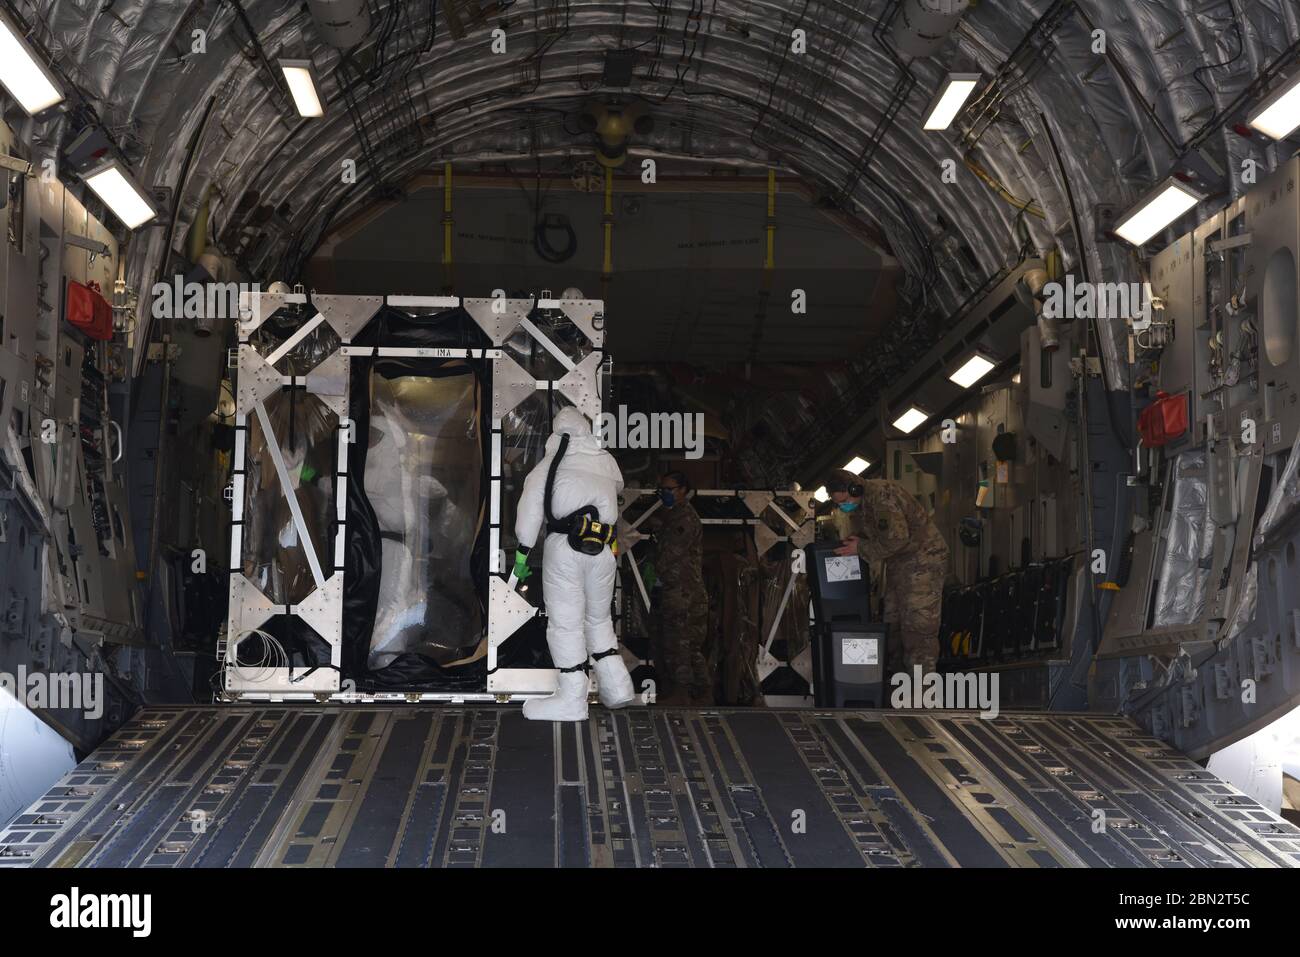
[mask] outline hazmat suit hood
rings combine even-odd
[[[552,511],[557,520],[587,506],[596,507],[601,522],[616,523],[618,516],[618,496],[624,485],[621,473],[612,455],[602,448],[589,420],[577,408],[567,407],[554,416],[552,435],[547,439],[544,455],[526,478],[517,511],[515,530],[519,544],[531,548],[536,542],[546,521],[544,500],[547,475],[564,436],[569,436],[568,446],[557,470],[552,495]]]
[[[565,407],[554,417],[552,435],[548,437],[545,448],[545,453],[548,458],[557,450],[563,435],[570,435],[570,441],[565,455],[591,455],[603,451],[590,422],[580,411],[572,407]]]

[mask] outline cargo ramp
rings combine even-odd
[[[615,712],[595,707],[587,723],[532,724],[513,706],[239,706],[146,707],[0,834],[0,867],[241,867],[264,866],[417,867],[1275,867],[1300,865],[1300,831],[1122,717],[1010,712],[988,720],[970,712],[913,712],[636,708]]]

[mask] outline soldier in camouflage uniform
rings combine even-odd
[[[837,507],[833,520],[843,545],[836,554],[857,554],[862,561],[883,564],[885,581],[885,619],[893,625],[887,657],[909,671],[918,663],[927,672],[934,669],[938,651],[938,636],[943,590],[949,556],[947,544],[916,498],[898,483],[884,480],[862,480],[848,472],[837,473],[826,487]]]
[[[657,549],[655,568],[661,586],[653,652],[656,671],[662,686],[657,697],[658,704],[713,704],[712,681],[703,653],[708,623],[708,600],[702,573],[702,525],[698,514],[688,499],[690,482],[680,471],[664,475],[660,482],[661,516],[654,533]]]

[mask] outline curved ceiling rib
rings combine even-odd
[[[1044,120],[1054,127],[1085,231],[1094,230],[1093,205],[1126,202],[1167,172],[1192,140],[1300,35],[1300,16],[1288,0],[1160,1],[986,0],[969,12],[939,58],[911,61],[917,84],[851,196],[851,212],[884,234],[914,280],[938,266],[936,307],[950,310],[1013,255],[1018,218],[1039,246],[1059,239],[1075,257],[1060,169],[1041,135]],[[898,68],[870,31],[894,3],[876,0],[863,9],[833,1],[721,0],[707,4],[522,0],[504,11],[510,52],[500,57],[486,53],[492,21],[456,40],[447,31],[440,6],[437,42],[415,67],[415,111],[428,133],[422,148],[383,173],[396,181],[456,156],[588,150],[590,141],[565,130],[565,117],[592,95],[640,96],[662,122],[636,145],[662,155],[698,154],[786,167],[828,196],[843,189],[890,99]],[[288,201],[300,220],[249,266],[271,269],[289,244],[318,234],[329,211],[349,216],[374,198],[365,168],[360,186],[344,194],[338,173],[342,158],[359,159],[354,126],[338,89],[339,52],[322,44],[304,7],[286,0],[247,0],[242,7],[265,57],[307,48],[331,101],[325,119],[307,122],[285,113],[285,103],[231,0],[137,0],[84,6],[77,0],[5,1],[66,67],[144,180],[176,190],[176,248],[209,186],[217,187],[211,214],[219,229],[230,225],[246,193],[273,207]],[[1061,19],[1039,57],[1007,80],[993,125],[982,133],[971,155],[990,178],[984,183],[959,166],[965,150],[955,133],[924,134],[919,114],[949,63],[961,58],[992,77],[1039,16]],[[621,47],[663,53],[655,76],[624,90],[600,90],[598,80],[605,51]],[[1199,162],[1231,169],[1250,155],[1272,165],[1278,157],[1230,131],[1230,117],[1206,138]],[[183,184],[177,183],[202,105],[215,95],[217,107]],[[142,281],[160,267],[158,243],[146,242],[132,251],[132,273]],[[1094,252],[1097,270],[1131,272],[1127,253],[1106,247]],[[788,36],[796,24],[809,32],[806,59],[788,53]],[[944,159],[957,159],[962,179],[957,189],[945,186],[937,174]],[[1024,215],[1008,195],[1043,208],[1043,221]],[[45,138],[66,143],[77,130],[60,123]],[[190,53],[194,29],[206,31],[207,52]],[[1094,28],[1105,32],[1106,56],[1094,52]],[[700,26],[693,40],[682,35],[688,23]]]

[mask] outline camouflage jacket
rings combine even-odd
[[[859,557],[868,562],[888,562],[892,565],[916,562],[947,565],[948,546],[918,500],[898,483],[886,480],[867,480],[862,482],[864,491],[859,509],[848,513],[837,510],[833,513],[835,526],[842,540],[857,535]]]
[[[703,528],[698,514],[691,502],[687,501],[670,508],[660,508],[657,513],[660,517],[655,532],[657,547],[655,566],[659,580],[667,591],[684,591],[703,590],[702,557],[702,542]]]

